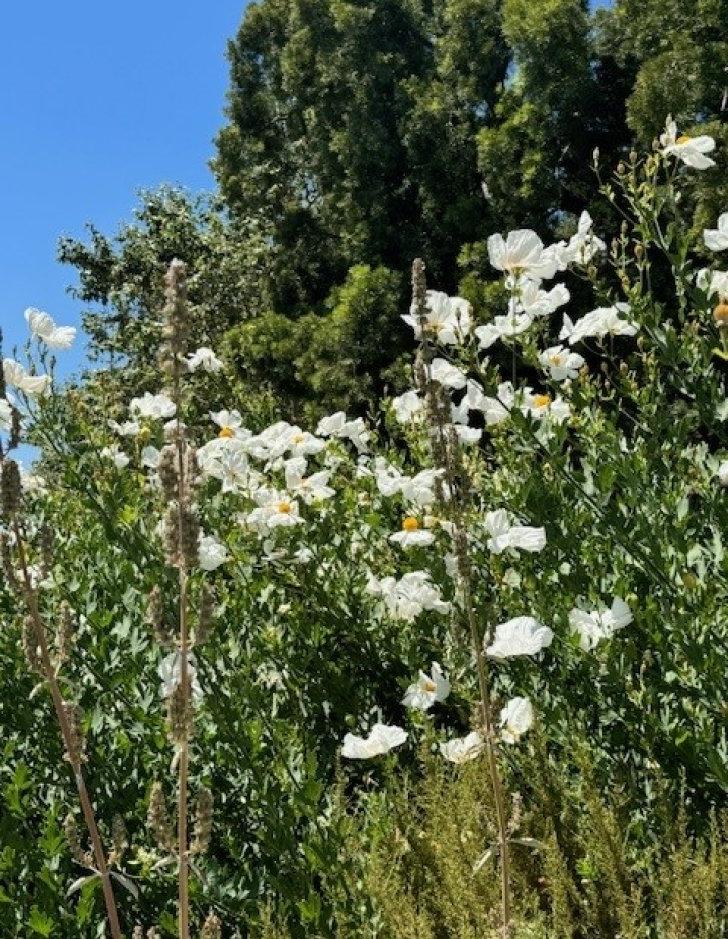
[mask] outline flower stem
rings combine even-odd
[[[22,575],[22,588],[25,595],[27,607],[35,628],[36,637],[40,650],[43,673],[49,687],[65,750],[72,769],[85,823],[90,837],[97,870],[100,877],[112,939],[123,939],[112,885],[105,852],[80,763],[74,756],[73,733],[50,655],[45,628],[39,611],[36,593],[31,580],[22,534],[16,517],[13,522],[17,553]]]

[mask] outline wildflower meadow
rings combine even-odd
[[[342,345],[325,346],[311,320],[295,334],[297,383],[317,375],[303,399],[277,370],[286,356],[257,329],[274,315],[256,310],[223,337],[210,298],[285,251],[269,233],[247,234],[245,261],[224,251],[208,218],[204,254],[189,231],[189,204],[168,192],[144,211],[169,213],[158,232],[150,221],[123,234],[115,272],[134,255],[138,278],[109,288],[113,306],[86,317],[98,358],[82,377],[59,381],[58,369],[80,331],[31,306],[24,313],[27,342],[5,350],[0,381],[0,793],[0,937],[364,939],[714,939],[728,934],[728,491],[728,207],[722,135],[662,113],[655,140],[613,154],[589,153],[580,207],[560,211],[558,238],[539,224],[484,229],[457,285],[421,250],[399,271],[360,265],[337,290],[326,326]],[[402,345],[393,361],[347,373],[346,348],[368,349],[367,317],[345,319],[355,307],[376,320],[377,354]],[[158,245],[176,225],[186,227],[189,251],[159,252]]]

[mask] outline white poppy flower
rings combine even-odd
[[[328,485],[331,473],[325,470],[316,472],[307,477],[305,476],[306,460],[302,457],[297,457],[286,461],[284,468],[286,484],[286,489],[293,494],[299,496],[307,504],[330,499],[335,495],[335,490]]]
[[[140,424],[136,421],[126,421],[120,423],[114,420],[108,420],[108,426],[112,431],[120,436],[129,437],[137,436],[140,432],[141,428]]]
[[[158,448],[151,445],[147,445],[142,449],[141,456],[141,465],[150,469],[156,470],[159,466],[160,452]]]
[[[402,526],[402,530],[390,536],[389,540],[394,543],[398,544],[404,549],[408,549],[414,547],[424,547],[432,544],[435,539],[432,533],[421,528],[418,519],[413,516],[408,516],[403,519]]]
[[[6,357],[3,361],[3,371],[6,384],[13,386],[30,397],[37,397],[46,393],[50,389],[51,378],[47,375],[31,375],[19,362]]]
[[[207,347],[200,347],[193,353],[187,357],[186,362],[189,371],[194,372],[201,369],[209,373],[215,373],[220,371],[223,367],[223,363],[215,354],[213,350]]]
[[[617,336],[634,336],[638,331],[638,326],[621,317],[630,311],[629,305],[625,303],[618,303],[610,307],[598,308],[586,314],[574,324],[566,314],[562,329],[559,335],[559,339],[567,339],[570,345],[590,337],[604,338],[608,335]]]
[[[381,457],[377,457],[374,462],[374,476],[377,487],[380,493],[386,497],[390,497],[395,495],[401,491],[401,487],[402,481],[405,477],[398,468],[391,464],[385,459]]]
[[[440,665],[433,661],[430,675],[420,671],[417,681],[408,687],[402,702],[407,707],[418,710],[426,711],[434,704],[445,700],[449,695],[451,688],[450,683],[444,675]]]
[[[539,362],[548,372],[551,379],[558,382],[576,378],[585,361],[582,356],[566,348],[562,344],[545,349],[539,356]]]
[[[485,745],[482,736],[477,731],[473,731],[463,738],[457,738],[444,742],[440,743],[439,748],[443,756],[449,761],[456,764],[463,764],[478,757],[483,750]]]
[[[581,649],[585,651],[590,651],[603,639],[610,638],[618,630],[623,628],[631,623],[633,618],[630,608],[622,599],[615,597],[609,610],[595,610],[587,612],[574,608],[569,612],[569,624],[572,630],[579,635]]]
[[[486,650],[486,654],[491,658],[500,659],[524,655],[534,655],[551,644],[553,637],[553,631],[548,627],[541,624],[531,616],[519,616],[496,626],[493,642]]]
[[[696,279],[696,283],[699,288],[706,291],[709,297],[717,294],[720,299],[724,301],[728,300],[728,271],[724,272],[720,271],[711,271],[708,269],[701,269],[697,274]]]
[[[421,413],[424,407],[424,401],[415,390],[410,390],[392,399],[392,405],[397,421],[401,424],[405,424],[411,422],[415,417]]]
[[[299,514],[298,502],[290,497],[289,493],[262,488],[254,492],[254,500],[258,503],[258,507],[250,512],[246,518],[246,523],[260,532],[282,527],[292,527],[304,521]]]
[[[568,302],[570,298],[569,290],[562,284],[558,284],[547,291],[541,289],[537,282],[526,280],[520,287],[518,295],[514,300],[516,312],[526,314],[532,317],[546,317]]]
[[[338,436],[347,421],[345,412],[341,411],[322,418],[319,422],[316,429],[316,434],[323,437]]]
[[[427,469],[419,472],[413,477],[402,476],[400,481],[399,490],[406,501],[411,504],[421,507],[432,505],[436,501],[435,488],[436,480],[444,474],[444,469]]]
[[[373,727],[366,739],[348,732],[345,736],[341,752],[343,758],[352,759],[367,759],[387,753],[392,749],[403,744],[407,738],[407,732],[395,725],[388,725],[377,723]]]
[[[161,681],[160,694],[161,698],[167,698],[172,695],[181,682],[182,668],[182,653],[178,651],[169,654],[163,658],[158,667],[158,674]],[[193,699],[198,700],[202,697],[202,690],[197,679],[196,670],[196,663],[193,655],[188,653],[187,660],[187,672],[191,685],[191,692]]]
[[[4,398],[0,397],[0,430],[6,431],[10,431],[12,427],[13,417],[13,409],[9,401]]]
[[[514,744],[531,728],[534,720],[534,713],[532,705],[529,699],[524,697],[513,697],[500,712],[501,738],[505,743]]]
[[[101,457],[112,460],[116,469],[121,470],[125,469],[130,464],[130,458],[120,450],[117,444],[112,446],[103,448],[100,452]]]
[[[570,405],[560,397],[552,398],[549,394],[541,393],[533,393],[529,387],[522,390],[522,397],[520,403],[520,409],[522,413],[538,420],[548,419],[551,423],[559,424],[568,419],[571,413]]]
[[[462,342],[470,331],[472,322],[471,305],[467,300],[459,297],[450,297],[443,292],[428,290],[426,294],[427,311],[424,318],[424,327],[427,334],[442,344],[456,344]],[[420,339],[422,335],[422,326],[414,303],[409,314],[401,316],[403,320],[414,329],[415,338]]]
[[[515,312],[496,316],[491,323],[480,326],[475,329],[475,334],[479,340],[479,349],[484,350],[489,348],[499,340],[516,336],[526,331],[533,323],[533,316],[527,313],[519,313]]]
[[[218,437],[197,450],[197,463],[202,475],[220,480],[223,492],[240,492],[259,485],[260,475],[251,468],[246,448],[247,442],[243,437]]]
[[[463,371],[445,359],[438,357],[434,357],[430,365],[430,375],[431,379],[446,387],[454,389],[461,389],[465,388],[467,379]]]
[[[728,211],[719,216],[717,229],[710,230],[708,229],[704,230],[704,240],[706,245],[710,250],[717,251],[728,249]]]
[[[496,554],[508,549],[524,550],[532,553],[541,551],[546,543],[546,536],[544,527],[532,527],[516,525],[512,525],[507,512],[503,509],[486,513],[485,524],[491,536],[487,543],[488,549]]]
[[[219,428],[219,437],[231,439],[240,437],[241,435],[250,436],[249,431],[246,435],[242,426],[242,417],[238,411],[222,410],[218,412],[210,412],[210,417]]]
[[[545,249],[542,241],[532,230],[522,229],[509,232],[505,240],[500,234],[491,235],[486,242],[491,265],[498,270],[516,277],[525,276],[534,279],[551,279],[558,268],[558,262],[554,254]]]
[[[70,349],[75,339],[76,331],[75,327],[59,327],[49,314],[34,308],[29,308],[25,310],[25,318],[33,335],[40,339],[50,348],[65,350]]]
[[[199,565],[202,570],[209,571],[215,570],[229,559],[227,548],[212,535],[201,535],[199,543],[198,554],[198,559]]]
[[[723,461],[719,466],[717,475],[718,475],[720,483],[723,487],[728,486],[728,461]]]
[[[161,393],[154,395],[147,392],[141,397],[133,398],[130,404],[130,410],[132,414],[151,419],[168,419],[173,417],[176,412],[176,404],[166,395]]]
[[[568,263],[574,263],[587,266],[596,254],[606,250],[606,243],[592,233],[593,222],[588,212],[583,210],[580,217],[576,234],[572,236],[565,250]]]
[[[336,437],[350,440],[355,446],[359,452],[364,452],[367,448],[367,444],[370,436],[362,418],[351,420],[347,419],[345,412],[339,411],[332,415],[322,418],[317,425],[316,435],[324,437]]]
[[[715,165],[715,161],[705,155],[715,149],[715,140],[707,135],[692,137],[685,135],[678,136],[676,124],[672,118],[668,116],[665,132],[659,137],[663,155],[672,155],[692,168],[702,170]]]
[[[367,584],[367,592],[381,598],[388,612],[393,618],[411,623],[422,611],[433,611],[443,614],[448,613],[451,607],[449,603],[442,600],[439,589],[432,583],[429,573],[422,571],[407,572],[399,581],[393,577],[385,577],[381,581],[370,575]]]

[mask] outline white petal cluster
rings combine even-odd
[[[397,421],[401,424],[408,424],[423,413],[424,405],[424,401],[415,390],[409,390],[391,400],[392,405]]]
[[[423,571],[413,571],[405,574],[399,579],[389,576],[380,580],[372,576],[368,578],[366,589],[371,595],[381,598],[390,616],[395,619],[411,623],[422,611],[432,611],[444,614],[448,613],[451,607],[450,603],[443,601],[438,587],[432,583],[430,573]]]
[[[535,655],[550,645],[553,639],[553,632],[550,628],[539,623],[535,618],[528,616],[519,616],[496,626],[493,642],[486,648],[486,654],[491,658],[502,660],[516,656],[530,656]]]
[[[512,524],[511,516],[503,509],[486,513],[485,524],[490,536],[486,546],[491,552],[498,554],[508,549],[521,550],[533,553],[540,552],[546,545],[546,535],[544,527],[532,527]]]
[[[31,375],[19,362],[6,357],[3,361],[3,371],[5,383],[14,387],[30,397],[38,397],[43,395],[50,389],[51,378],[47,375]]]
[[[450,683],[437,662],[432,662],[430,676],[421,670],[417,680],[408,687],[402,701],[406,707],[416,710],[426,711],[436,703],[443,702],[449,696],[451,688]]]
[[[0,397],[0,430],[5,431],[10,431],[12,426],[13,414],[13,409],[10,403],[7,399]]]
[[[48,348],[64,350],[70,349],[75,339],[76,333],[75,327],[68,327],[58,326],[49,314],[35,308],[27,308],[24,315],[32,334],[43,342]]]
[[[245,517],[246,524],[260,532],[265,533],[277,528],[288,528],[302,523],[304,519],[300,516],[298,503],[287,492],[261,487],[254,492],[253,497],[258,506]]]
[[[201,370],[210,373],[218,373],[223,367],[223,363],[215,354],[213,350],[207,347],[200,347],[193,353],[188,356],[186,360],[187,367],[190,372],[194,372]]]
[[[545,349],[539,356],[539,362],[548,373],[552,380],[558,382],[576,378],[585,361],[582,356],[566,348],[561,344]]]
[[[694,137],[683,135],[678,136],[676,122],[668,115],[665,130],[660,137],[661,151],[663,155],[674,156],[691,168],[703,170],[715,165],[715,161],[706,155],[715,149],[715,139],[707,135],[701,135]]]
[[[483,738],[477,731],[473,731],[462,738],[455,738],[445,742],[440,743],[440,753],[449,761],[456,764],[463,764],[477,758],[483,750],[485,745]]]
[[[226,547],[216,538],[211,535],[201,535],[199,543],[198,554],[198,561],[201,569],[209,572],[215,570],[229,559],[229,554]]]
[[[118,444],[115,444],[104,448],[99,452],[102,458],[111,460],[117,470],[123,470],[130,464],[130,458],[119,448]]]
[[[402,728],[395,725],[388,725],[376,723],[366,738],[347,733],[344,739],[341,753],[344,758],[351,759],[367,759],[387,753],[392,749],[403,744],[407,738],[407,733]]]
[[[534,719],[534,713],[532,705],[529,699],[524,697],[515,697],[509,700],[500,713],[501,738],[505,743],[514,744],[532,727]]]
[[[454,345],[462,342],[469,333],[472,326],[472,312],[470,303],[461,297],[451,297],[440,291],[427,290],[426,303],[427,311],[422,324],[413,303],[410,314],[403,315],[402,319],[413,328],[415,338],[421,339],[423,326],[427,337],[445,345]]]
[[[132,415],[155,420],[165,420],[174,417],[176,410],[176,405],[168,396],[162,393],[157,394],[153,394],[146,392],[143,396],[134,398],[130,403],[130,411]]]
[[[569,624],[573,632],[578,634],[581,648],[586,651],[593,649],[601,640],[611,638],[616,631],[625,627],[632,622],[633,616],[629,607],[622,599],[615,597],[610,608],[606,610],[595,610],[587,612],[576,608],[572,609],[569,614]]]
[[[172,695],[181,682],[183,657],[181,652],[177,651],[169,654],[163,658],[158,667],[158,674],[161,682],[160,687],[160,696],[165,699]],[[202,690],[197,678],[196,663],[193,654],[187,654],[187,672],[190,679],[193,698],[199,700],[202,696]]]
[[[717,229],[708,229],[704,230],[704,239],[706,247],[714,251],[719,251],[728,249],[728,211],[721,214],[718,220]]]
[[[333,437],[348,440],[353,444],[359,452],[366,452],[370,436],[362,418],[348,420],[345,412],[339,411],[320,420],[316,430],[317,435],[323,437]]]
[[[390,536],[389,541],[398,545],[404,549],[429,546],[434,542],[435,538],[432,532],[424,529],[420,525],[419,521],[413,516],[407,516],[403,521],[401,531],[395,533]]]
[[[567,339],[570,346],[589,337],[603,338],[609,335],[614,336],[634,336],[638,331],[638,326],[625,318],[631,312],[628,304],[621,302],[609,307],[600,307],[586,314],[575,323],[565,314],[562,330],[559,335],[559,339]]]

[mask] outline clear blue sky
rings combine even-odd
[[[246,0],[65,0],[4,0],[0,14],[0,178],[3,188],[0,217],[0,323],[6,336],[6,349],[27,337],[22,313],[28,305],[48,310],[62,325],[77,323],[81,306],[65,293],[74,272],[55,263],[55,245],[60,234],[83,235],[84,222],[91,221],[108,233],[130,217],[137,191],[167,182],[197,190],[213,188],[207,164],[213,152],[212,138],[221,125],[228,74],[224,43],[236,32]],[[72,353],[59,353],[59,364],[65,372],[80,365],[83,350],[80,346]]]

